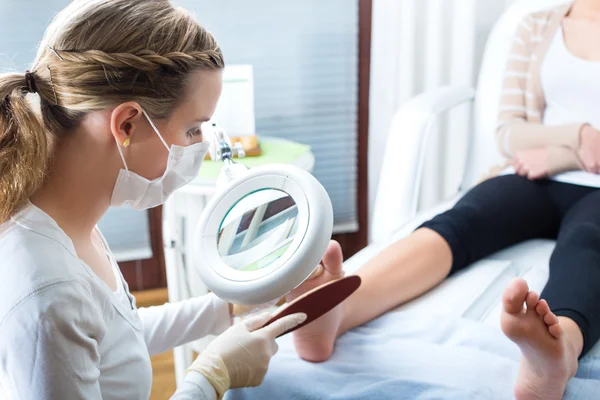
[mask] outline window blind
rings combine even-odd
[[[313,0],[293,1],[267,0],[173,0],[174,4],[182,6],[194,13],[198,21],[214,35],[223,51],[227,64],[249,64],[253,65],[256,127],[258,135],[280,137],[310,145],[316,160],[314,174],[327,190],[333,203],[336,232],[357,231],[357,115],[358,91],[358,0]]]

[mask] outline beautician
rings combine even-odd
[[[195,361],[174,398],[220,399],[228,388],[260,385],[272,355],[278,350],[274,338],[304,321],[306,314],[294,314],[260,329],[270,316],[262,315],[231,327],[231,305],[213,295],[165,306],[138,309],[114,259],[96,225],[109,207],[127,205],[139,210],[161,205],[172,192],[194,179],[208,148],[202,141],[202,124],[212,116],[220,94],[223,56],[214,38],[185,12],[172,6],[168,0],[75,0],[55,17],[45,34],[31,71],[0,75],[0,392],[13,399],[148,399],[152,383],[150,356],[209,334],[220,334]]]

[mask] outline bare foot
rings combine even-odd
[[[515,388],[515,395],[518,400],[545,400],[562,399],[568,381],[576,373],[578,355],[568,341],[556,315],[550,311],[548,304],[545,300],[540,300],[538,294],[534,292],[530,292],[527,283],[522,279],[516,278],[508,285],[503,294],[503,310],[501,318],[502,329],[506,336],[518,345],[522,353],[519,372]]]
[[[293,339],[296,350],[299,356],[307,361],[316,362],[321,362],[327,360],[332,354],[339,327],[342,317],[342,303],[321,317],[304,327],[298,330],[293,333]],[[286,296],[286,300],[290,301],[312,289],[333,280],[341,279],[344,275],[342,268],[343,257],[340,245],[336,241],[331,241],[321,263],[317,268],[311,277],[296,289]]]

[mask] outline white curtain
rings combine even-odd
[[[369,144],[369,215],[372,215],[381,164],[381,159],[392,117],[401,105],[418,94],[443,85],[464,85],[472,87],[475,83],[487,36],[499,16],[514,0],[492,2],[484,0],[373,0]],[[463,107],[440,119],[435,127],[429,143],[420,196],[420,209],[429,208],[446,197],[457,189],[463,172],[466,153],[466,131],[470,126],[468,107]],[[388,185],[394,182],[383,182]]]

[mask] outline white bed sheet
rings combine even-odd
[[[512,385],[518,371],[519,349],[503,335],[499,328],[501,293],[508,282],[517,275],[526,279],[533,290],[541,291],[548,278],[548,261],[554,245],[553,241],[532,241],[506,250],[475,264],[463,272],[455,275],[427,294],[343,335],[338,341],[333,357],[325,363],[315,364],[302,361],[296,355],[289,335],[280,339],[280,352],[273,358],[265,383],[258,388],[232,391],[226,400],[246,400],[279,398],[294,399],[342,399],[347,400],[384,399],[512,399]],[[564,399],[590,399],[600,392],[600,344],[582,360],[577,377],[571,380]],[[377,252],[364,251],[355,265],[361,265]],[[351,264],[347,272],[353,272]]]

